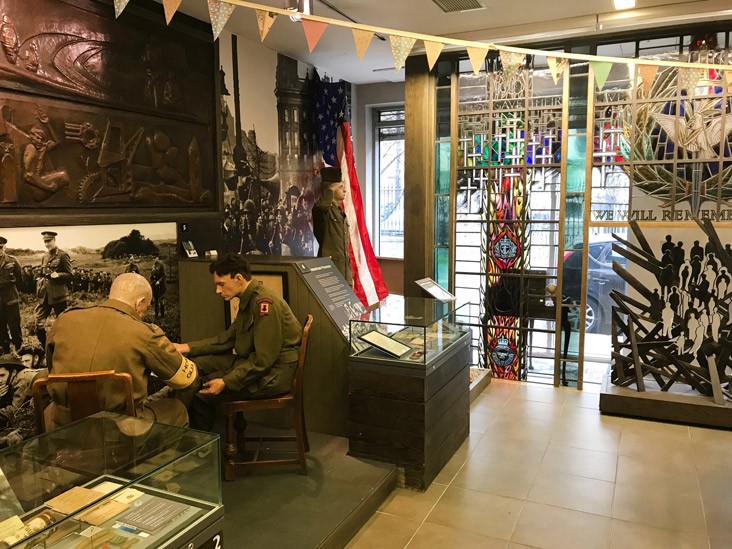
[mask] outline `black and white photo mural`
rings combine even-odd
[[[613,355],[611,380],[616,385],[627,386],[635,385],[638,391],[645,391],[649,383],[662,391],[669,391],[677,384],[683,384],[704,395],[713,396],[715,402],[721,404],[732,398],[728,383],[732,377],[727,372],[732,351],[730,336],[732,313],[732,250],[726,237],[723,241],[710,220],[701,220],[698,229],[641,229],[637,223],[631,221],[628,241],[617,236],[613,249],[628,260],[626,268],[615,262],[614,269],[626,281],[627,292],[613,291],[612,335]]]

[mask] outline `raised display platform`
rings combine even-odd
[[[604,413],[703,426],[709,427],[732,428],[732,403],[727,402],[724,406],[715,404],[712,398],[700,394],[687,385],[675,384],[669,392],[662,392],[652,376],[645,378],[646,391],[640,393],[633,387],[619,387],[611,383],[607,374],[602,383],[599,405],[600,411]]]

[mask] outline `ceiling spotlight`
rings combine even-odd
[[[613,0],[615,10],[625,10],[634,8],[636,5],[636,0]]]
[[[313,15],[313,0],[286,0],[285,5],[285,9],[293,12],[293,15],[289,15],[291,20],[297,22],[301,21],[301,15]]]

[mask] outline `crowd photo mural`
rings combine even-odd
[[[178,273],[175,223],[139,223],[126,225],[70,226],[10,228],[0,230],[0,276],[3,282],[0,306],[0,447],[34,433],[33,413],[28,391],[31,382],[40,369],[45,367],[44,351],[46,336],[57,316],[68,308],[91,306],[106,300],[113,280],[117,275],[127,272],[139,273],[149,281],[153,292],[153,302],[143,320],[159,325],[171,340],[180,341],[180,316],[178,292]]]

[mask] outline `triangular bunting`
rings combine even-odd
[[[370,44],[375,32],[353,28],[352,30],[355,44],[359,60],[363,60],[362,59],[367,49]]]
[[[727,92],[728,94],[732,93],[732,70],[728,70],[723,72],[726,80],[727,86]]]
[[[180,5],[183,0],[163,0],[164,12],[165,12],[166,24],[169,24]]]
[[[639,74],[641,78],[643,88],[647,97],[650,95],[652,87],[659,69],[659,65],[649,65],[639,64],[638,67]]]
[[[555,85],[558,83],[559,79],[564,73],[568,64],[568,60],[565,58],[559,58],[548,56],[547,61],[549,68],[551,74]]]
[[[209,13],[211,22],[214,41],[218,38],[225,25],[234,9],[235,5],[218,0],[207,0]]]
[[[129,1],[130,0],[114,0],[115,18],[118,18],[122,12],[126,7]]]
[[[268,33],[277,17],[278,14],[263,10],[255,10],[259,31],[260,36],[260,40],[263,42]]]
[[[315,21],[303,18],[302,21],[303,28],[309,48],[311,54],[314,49],[328,25],[329,24],[318,21]]]
[[[679,77],[679,81],[680,89],[687,91],[687,95],[693,95],[698,82],[704,74],[704,69],[698,68],[681,67],[678,69]]]
[[[466,49],[475,75],[477,75],[480,71],[486,56],[488,52],[488,48],[480,47],[467,47]]]
[[[602,90],[604,86],[607,81],[611,68],[612,70],[613,62],[595,61],[589,61],[594,73],[596,83],[599,90]]]
[[[429,69],[431,71],[444,47],[444,43],[428,41],[424,41],[425,49],[428,61]]]
[[[390,35],[390,43],[395,63],[395,70],[399,71],[403,68],[405,61],[414,45],[417,39],[403,36]]]
[[[521,53],[506,51],[501,51],[500,53],[503,72],[507,75],[511,75],[517,72],[520,68],[524,66],[526,55]]]

